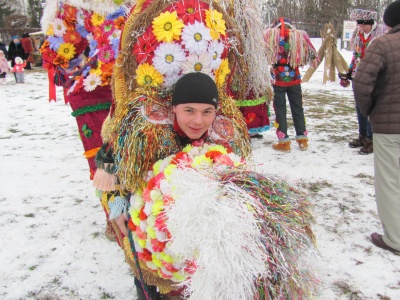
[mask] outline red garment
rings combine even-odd
[[[23,73],[24,71],[24,67],[26,67],[26,62],[25,60],[23,64],[15,64],[12,70],[12,72],[17,73]]]
[[[28,37],[24,38],[22,38],[21,41],[20,41],[23,48],[25,52],[26,53],[28,54],[34,51],[32,43],[32,40]]]

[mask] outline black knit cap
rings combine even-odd
[[[394,27],[399,24],[400,24],[400,0],[398,0],[396,1],[391,3],[386,9],[383,16],[383,20],[386,25],[390,27]]]
[[[203,73],[199,72],[193,72],[185,75],[178,80],[175,86],[172,98],[172,105],[175,105],[189,103],[202,103],[214,105],[216,109],[218,105],[218,92],[217,87],[213,79],[209,76]]]

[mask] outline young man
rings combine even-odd
[[[383,229],[383,235],[376,233],[371,234],[372,243],[378,247],[394,252],[400,252],[400,100],[399,96],[400,88],[400,77],[399,73],[400,65],[400,22],[400,0],[396,0],[386,8],[383,18],[384,22],[389,29],[388,33],[376,39],[370,46],[364,58],[359,66],[359,70],[353,80],[353,86],[357,105],[365,118],[369,117],[372,125],[374,149],[375,184],[375,191],[378,213]]]

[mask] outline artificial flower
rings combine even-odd
[[[75,54],[75,47],[73,44],[69,43],[62,43],[57,51],[58,54],[63,56],[67,59],[69,60],[73,58]]]
[[[160,85],[163,81],[163,77],[154,67],[154,66],[147,64],[149,63],[146,63],[139,65],[136,71],[137,79],[136,77],[137,83],[141,86],[154,86],[156,87]]]
[[[178,2],[174,5],[173,9],[176,10],[178,18],[182,20],[185,24],[191,24],[195,22],[196,21],[200,22],[205,19],[204,18],[204,12],[208,7],[208,5],[204,2],[196,0],[184,0],[186,1]]]
[[[220,87],[224,84],[226,76],[230,73],[229,64],[227,59],[223,59],[219,67],[215,72],[216,84]]]
[[[201,72],[210,75],[211,71],[212,71],[211,66],[211,58],[209,54],[205,53],[199,56],[195,54],[192,54],[188,56],[186,61],[182,66],[182,74],[186,74],[194,72]]]
[[[77,31],[82,38],[86,38],[87,37],[89,33],[85,28],[83,25],[77,24],[76,29],[75,27],[76,33]]]
[[[187,25],[183,30],[182,35],[182,43],[190,54],[194,53],[200,55],[206,51],[209,43],[211,40],[210,29],[208,28],[202,23],[195,21],[196,23]]]
[[[107,46],[99,49],[98,57],[101,62],[106,63],[107,63],[114,59],[114,51],[111,46]]]
[[[54,35],[58,37],[62,37],[65,33],[66,31],[66,27],[63,20],[59,18],[56,18],[53,23],[53,29]]]
[[[64,56],[60,55],[58,55],[54,58],[53,63],[54,65],[59,66],[63,68],[68,68],[68,58],[67,60]]]
[[[77,8],[66,4],[65,3],[63,7],[64,9],[64,19],[65,19],[70,23],[74,23],[76,20],[76,16]]]
[[[212,56],[211,66],[213,70],[217,69],[220,66],[221,62],[221,56],[224,50],[224,45],[220,42],[217,40],[213,40],[209,45],[207,52]]]
[[[88,92],[93,91],[97,86],[101,84],[101,80],[99,76],[95,74],[91,74],[88,76],[83,80],[84,90]]]
[[[121,35],[121,30],[114,28],[113,32],[110,34],[108,38],[110,41],[114,39],[119,39]]]
[[[75,47],[75,52],[76,54],[80,54],[84,52],[88,44],[88,43],[87,39],[82,39],[78,44],[74,45]]]
[[[79,25],[83,26],[84,24],[85,15],[84,14],[82,10],[78,10],[76,14],[76,20]]]
[[[214,40],[219,39],[220,35],[220,34],[225,35],[226,34],[225,29],[226,31],[225,21],[222,17],[222,14],[216,10],[212,9],[210,9],[206,11],[206,24],[208,28],[210,28],[211,35]]]
[[[118,9],[111,13],[106,16],[106,20],[112,20],[116,19],[121,16],[125,16],[126,12],[124,7],[122,6],[121,5]],[[123,0],[120,1],[123,2]]]
[[[53,36],[54,34],[54,26],[52,25],[50,25],[47,30],[46,33],[47,36]]]
[[[53,36],[49,36],[47,39],[47,40],[49,44],[49,48],[55,51],[57,51],[62,43],[64,42],[62,37]]]
[[[186,60],[186,56],[184,51],[179,44],[175,43],[163,43],[158,46],[154,52],[153,64],[156,69],[162,74],[166,75],[170,75],[173,73],[179,73],[180,71],[181,64]]]
[[[113,20],[106,20],[101,26],[101,28],[104,34],[108,37],[114,30],[115,26]]]
[[[115,26],[116,28],[121,30],[123,27],[125,23],[125,18],[123,16],[119,16],[115,21],[114,19]]]
[[[95,36],[96,42],[97,40],[98,46],[96,47],[100,48],[104,47],[109,46],[109,42],[108,37],[103,34],[101,34],[96,38]]]
[[[182,20],[178,19],[176,11],[171,13],[167,11],[167,12],[161,14],[153,20],[152,25],[153,23],[153,32],[155,36],[158,41],[168,42],[172,42],[174,39],[178,40],[181,34],[182,30],[184,26]]]
[[[64,38],[64,42],[73,44],[75,45],[81,42],[82,38],[80,34],[76,31],[73,31],[67,30],[63,38]]]
[[[151,33],[146,32],[141,36],[139,36],[136,42],[133,47],[132,54],[135,55],[137,63],[140,64],[145,62],[147,63],[151,63],[151,60],[154,54],[154,52],[157,42],[155,36]]]
[[[94,13],[91,18],[91,21],[94,26],[97,26],[102,25],[105,20],[104,16],[96,13]]]
[[[94,25],[93,24],[91,20],[92,18],[92,14],[86,11],[85,10],[84,15],[85,15],[84,24],[85,29],[89,32],[91,32]]]
[[[176,73],[171,73],[173,74],[164,77],[164,81],[163,86],[167,87],[168,88],[173,86],[173,85],[183,76]]]

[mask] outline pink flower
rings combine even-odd
[[[234,162],[233,161],[229,156],[225,155],[222,155],[218,156],[214,159],[217,164],[230,166],[234,166]]]
[[[104,63],[107,63],[114,59],[115,52],[114,51],[111,46],[106,46],[99,49],[99,54],[98,56],[100,61]]]

